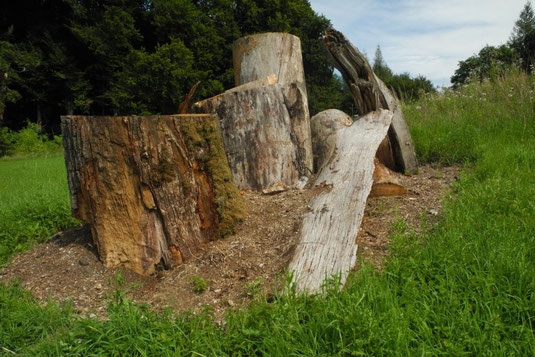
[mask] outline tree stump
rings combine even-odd
[[[284,90],[280,83],[254,86],[249,83],[243,86],[243,90],[238,87],[220,95],[195,104],[194,110],[206,113],[216,113],[220,119],[220,125],[224,144],[235,183],[241,189],[261,190],[280,184],[289,187],[295,186],[300,178],[310,175],[312,159],[308,113],[303,111],[303,100],[302,93],[295,84]],[[258,81],[254,84],[269,83],[269,81]]]
[[[388,134],[388,141],[382,143],[377,155],[381,162],[390,168],[399,172],[415,170],[418,165],[411,136],[403,116],[400,103],[381,80],[375,75],[365,56],[345,38],[343,34],[333,29],[326,30],[325,43],[334,65],[338,68],[350,90],[356,106],[357,114],[363,115],[378,109],[388,109],[394,113],[392,124]]]
[[[291,187],[297,185],[301,177],[310,175],[312,171],[312,155],[309,113],[299,37],[282,33],[266,33],[246,37],[236,41],[233,48],[233,55],[236,87],[217,96],[194,104],[194,111],[204,113],[217,113],[219,119],[226,151],[234,179],[239,188],[260,190],[279,185]]]
[[[355,266],[357,249],[356,238],[362,220],[367,199],[372,187],[374,167],[374,157],[379,145],[386,135],[393,115],[390,111],[380,110],[368,114],[356,121],[350,127],[341,127],[335,131],[336,147],[334,155],[320,171],[314,185],[325,187],[325,191],[312,199],[309,205],[312,209],[304,216],[300,240],[296,248],[295,254],[289,266],[289,270],[294,272],[294,277],[298,291],[313,293],[319,291],[325,279],[337,274],[341,275],[341,284],[345,283],[348,273]]]
[[[178,264],[192,256],[204,243],[233,232],[235,224],[243,218],[243,206],[239,192],[233,183],[222,144],[216,116],[210,115],[141,116],[120,117],[62,116],[62,128],[68,179],[73,215],[90,224],[93,238],[102,261],[106,267],[123,266],[141,274],[149,274],[160,268],[166,268]]]

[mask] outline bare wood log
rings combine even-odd
[[[394,172],[389,169],[384,165],[376,158],[375,161],[375,168],[373,174],[373,185],[369,197],[401,196],[407,193],[407,190],[403,187],[399,174]]]
[[[237,40],[233,46],[233,62],[235,78],[235,85],[238,86],[264,78],[274,74],[276,75],[280,84],[287,85],[293,83],[297,83],[306,98],[306,89],[303,65],[300,39],[293,35],[285,33],[263,33],[244,37]]]
[[[232,232],[236,223],[243,217],[243,208],[239,192],[233,183],[222,144],[216,115],[174,115],[176,116],[128,117],[102,117],[62,116],[62,131],[73,215],[91,225],[93,239],[97,246],[100,258],[107,267],[123,266],[142,274],[150,274],[158,267],[169,267],[191,257],[204,243]]]
[[[399,102],[386,86],[374,73],[365,56],[345,38],[343,34],[333,29],[326,30],[325,43],[328,51],[334,64],[340,71],[351,92],[359,115],[363,115],[378,109],[388,109],[394,113],[392,124],[388,136],[390,143],[383,143],[378,158],[387,166],[397,171],[411,171],[417,168],[418,164],[409,130],[403,116]]]
[[[330,187],[330,189],[313,198],[309,205],[311,209],[304,217],[300,241],[296,248],[295,254],[289,266],[290,271],[293,271],[297,289],[306,292],[318,292],[326,278],[340,273],[341,283],[345,282],[348,273],[355,265],[357,252],[356,237],[363,217],[366,201],[372,187],[374,166],[374,157],[379,145],[387,133],[393,115],[390,111],[380,110],[368,114],[355,122],[349,127],[336,130],[336,152],[329,165],[322,167],[315,184]]]
[[[290,187],[295,186],[300,178],[310,174],[312,167],[312,155],[308,114],[303,105],[305,98],[295,83],[284,89],[281,84],[272,84],[273,77],[265,79],[246,84],[214,97],[195,104],[194,111],[205,113],[216,113],[219,117],[223,140],[229,163],[235,182],[240,189],[251,189],[260,190],[280,184]]]

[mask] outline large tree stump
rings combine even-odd
[[[235,181],[240,189],[265,189],[276,185],[295,186],[301,177],[310,175],[313,169],[309,113],[299,37],[282,33],[266,33],[246,37],[236,41],[233,48],[233,53],[236,87],[217,96],[194,104],[194,111],[205,113],[218,113],[226,152]]]
[[[418,165],[411,136],[401,110],[401,106],[399,102],[386,86],[374,73],[365,56],[345,38],[343,34],[333,29],[326,30],[325,42],[327,49],[330,54],[334,64],[341,73],[350,90],[356,106],[357,114],[363,115],[378,109],[388,109],[394,113],[391,127],[388,134],[388,140],[382,144],[377,156],[383,163],[392,169],[400,172],[415,170]]]
[[[233,183],[222,144],[216,115],[176,115],[175,116],[129,117],[62,116],[62,128],[66,163],[73,215],[90,224],[93,238],[102,261],[107,267],[123,266],[142,274],[149,274],[159,267],[164,268],[180,263],[193,255],[204,243],[233,232],[234,226],[243,216],[243,208],[238,190]]]
[[[302,91],[294,84],[285,90],[280,84],[271,84],[270,80],[254,81],[255,87],[250,83],[230,90],[220,95],[195,104],[194,110],[206,113],[216,113],[220,119],[220,126],[229,163],[235,182],[240,189],[249,189],[260,190],[280,184],[290,187],[295,186],[300,178],[311,174],[312,158],[308,112],[304,112]]]
[[[339,274],[343,285],[349,271],[355,266],[357,250],[356,238],[363,216],[367,198],[372,188],[374,168],[374,157],[381,142],[387,134],[393,114],[389,111],[379,110],[368,114],[356,121],[350,127],[341,127],[336,130],[336,150],[329,163],[320,170],[315,185],[325,186],[325,191],[312,199],[309,205],[311,209],[304,217],[300,240],[296,248],[295,254],[289,266],[290,271],[293,271],[297,289],[306,292],[317,292],[326,278]]]

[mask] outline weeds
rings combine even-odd
[[[535,279],[535,183],[535,119],[532,89],[535,77],[522,74],[514,74],[500,82],[469,85],[461,90],[427,98],[405,108],[421,161],[441,164],[466,163],[470,165],[454,188],[456,194],[446,199],[443,213],[433,230],[418,235],[401,219],[393,225],[391,253],[381,273],[366,265],[351,275],[343,290],[336,283],[326,284],[324,295],[304,296],[296,293],[289,274],[284,275],[286,284],[273,299],[253,299],[248,309],[229,312],[223,325],[214,324],[209,311],[200,315],[184,314],[174,317],[169,313],[159,314],[122,299],[122,303],[110,307],[109,320],[79,319],[68,308],[50,304],[42,308],[18,286],[0,286],[0,346],[23,355],[129,355],[181,355],[185,356],[214,355],[324,356],[341,355],[534,355]]]

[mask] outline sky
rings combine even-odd
[[[372,63],[377,45],[380,45],[384,60],[394,73],[409,72],[412,76],[423,75],[437,86],[450,86],[450,80],[459,62],[475,54],[486,45],[498,46],[507,42],[526,0],[309,0],[313,9],[332,21],[333,27],[344,34],[359,50],[364,51]]]

